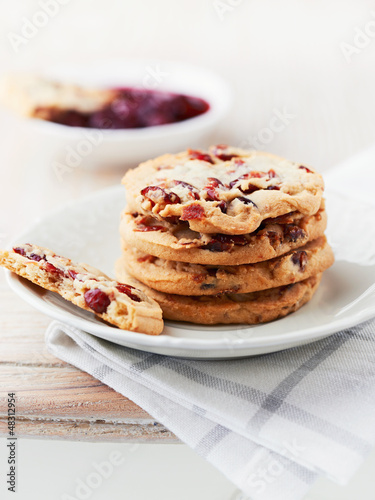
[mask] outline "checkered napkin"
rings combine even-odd
[[[56,356],[78,367],[134,401],[220,470],[253,500],[295,500],[302,498],[319,474],[324,474],[343,484],[356,469],[375,443],[375,322],[371,321],[312,344],[264,356],[232,361],[191,361],[142,352],[119,346],[57,322],[51,323],[46,334],[48,349]]]
[[[119,346],[57,322],[51,324],[46,333],[47,346],[54,355],[80,368],[135,402],[221,471],[246,494],[255,500],[296,500],[302,498],[319,475],[323,474],[342,484],[350,478],[375,443],[375,319],[314,343],[277,353],[234,361],[193,361],[142,352]],[[361,192],[361,202],[353,203],[353,192],[356,188],[351,169],[333,170],[328,179],[328,210],[331,223],[329,235],[338,260],[375,264],[375,207],[366,203],[364,189],[369,185],[368,198],[372,200],[374,180],[358,187]],[[360,163],[366,171],[366,180],[374,169],[366,168],[366,161],[355,161],[355,170],[360,179]],[[375,149],[370,156],[375,159]]]

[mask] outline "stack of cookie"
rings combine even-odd
[[[206,152],[189,150],[176,155],[165,155],[141,164],[138,168],[128,171],[124,178],[128,204],[122,215],[120,230],[122,241],[123,255],[117,263],[117,276],[120,281],[126,281],[130,275],[138,281],[137,285],[160,304],[165,318],[203,324],[234,323],[257,324],[277,319],[297,310],[311,298],[319,285],[323,271],[333,264],[333,254],[324,235],[327,220],[324,206],[322,177],[312,169],[266,153],[245,150],[219,145]]]

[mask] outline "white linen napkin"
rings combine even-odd
[[[46,333],[47,346],[51,353],[85,371],[135,402],[221,471],[253,500],[298,500],[304,496],[319,474],[323,474],[342,484],[348,481],[375,443],[375,319],[340,332],[318,342],[277,353],[233,361],[194,361],[147,353],[119,346],[55,321],[49,327]],[[351,171],[334,170],[328,176],[327,206],[329,217],[336,222],[329,227],[329,234],[337,259],[366,264],[375,264],[375,208],[370,199],[355,203],[350,195]],[[366,184],[373,182],[375,175],[367,166],[368,162],[355,162],[355,176],[366,174]],[[366,157],[375,158],[375,151],[370,149]]]

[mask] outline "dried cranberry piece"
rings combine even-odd
[[[229,187],[232,188],[242,180],[244,179],[259,178],[265,177],[268,174],[265,172],[256,171],[252,171],[246,174],[245,174],[234,180],[229,183]]]
[[[296,242],[297,240],[305,237],[305,233],[300,227],[293,225],[289,224],[285,226],[284,231],[284,235],[289,241]]]
[[[132,300],[136,302],[141,302],[142,300],[141,298],[132,292],[132,290],[138,290],[130,285],[122,284],[118,284],[116,287],[118,291],[119,291],[124,294],[125,294]]]
[[[182,211],[181,220],[201,220],[205,217],[205,212],[202,206],[198,204],[191,204],[190,206],[184,207]]]
[[[246,205],[252,204],[253,206],[257,207],[257,206],[253,201],[248,198],[244,197],[240,196],[242,197],[237,197],[236,199],[240,201]]]
[[[45,263],[44,268],[47,272],[63,276],[65,275],[64,271],[58,268],[52,264],[48,262]]]
[[[222,213],[226,214],[227,212],[227,208],[228,204],[224,201],[222,201],[217,205],[219,209],[220,209]]]
[[[99,314],[105,313],[111,301],[107,294],[98,288],[86,291],[84,295],[85,302],[88,307],[94,311]]]
[[[211,201],[218,201],[220,200],[219,195],[216,189],[219,187],[221,188],[225,188],[225,187],[222,182],[218,179],[217,178],[209,177],[208,179],[209,183],[203,188],[206,191],[207,195],[207,199]]]
[[[153,205],[158,204],[165,204],[163,205],[180,203],[180,199],[178,195],[172,192],[169,193],[162,188],[158,186],[149,186],[141,190],[141,195],[150,200]]]
[[[302,165],[298,167],[300,168],[298,169],[303,169],[308,173],[313,173],[313,171],[306,167]]]
[[[208,242],[209,243],[201,248],[203,248],[213,252],[220,252],[230,250],[234,245],[238,246],[242,246],[247,244],[247,240],[245,236],[241,235],[235,235],[217,234]]]
[[[78,274],[78,273],[73,270],[69,269],[67,272],[67,275],[73,279],[77,279],[76,278]]]
[[[46,260],[45,257],[45,255],[41,256],[38,255],[34,253],[31,253],[28,257],[28,259],[33,260],[38,262],[42,260]]]
[[[188,152],[190,159],[194,159],[203,161],[213,164],[215,163],[210,155],[197,150],[193,150],[189,149]]]
[[[246,178],[261,178],[267,176],[267,174],[266,172],[258,171],[252,171],[248,174],[245,175],[249,176]]]
[[[15,247],[14,246],[13,251],[16,253],[22,256],[26,256],[26,252],[23,248],[19,247]]]
[[[245,194],[250,194],[256,191],[262,189],[252,184],[249,184],[247,188],[245,189],[238,188]]]
[[[213,177],[209,177],[208,180],[211,186],[212,185],[214,187],[220,187],[224,188],[224,184],[218,179]]]
[[[268,172],[268,176],[270,179],[273,178],[277,177],[277,176],[276,172],[272,169],[271,168]]]
[[[280,187],[278,186],[269,186],[265,189],[268,190],[280,190]]]
[[[170,185],[172,186],[181,185],[189,190],[189,193],[192,198],[197,200],[200,198],[198,190],[193,186],[190,184],[183,181],[177,180],[173,180]]]
[[[220,154],[215,154],[216,157],[223,161],[229,161],[235,158],[239,156],[236,154],[232,154],[218,153]]]
[[[229,242],[221,241],[215,238],[210,241],[205,245],[201,248],[208,250],[212,252],[221,252],[230,250],[233,246],[233,243]]]
[[[299,266],[301,273],[305,270],[308,260],[307,254],[306,251],[296,251],[298,252],[294,252],[291,258],[291,259],[293,263],[294,264]]]

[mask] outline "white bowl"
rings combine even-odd
[[[186,63],[167,61],[133,60],[98,62],[88,65],[58,65],[41,72],[44,76],[58,80],[90,86],[108,87],[129,86],[182,93],[206,99],[211,108],[202,115],[181,122],[138,129],[110,130],[102,130],[68,126],[37,119],[29,120],[33,127],[33,132],[43,139],[43,147],[47,148],[51,157],[64,164],[75,161],[93,166],[115,164],[123,166],[133,164],[169,152],[176,152],[189,147],[198,147],[206,144],[215,128],[224,117],[229,109],[232,99],[231,91],[222,78],[208,70]]]

